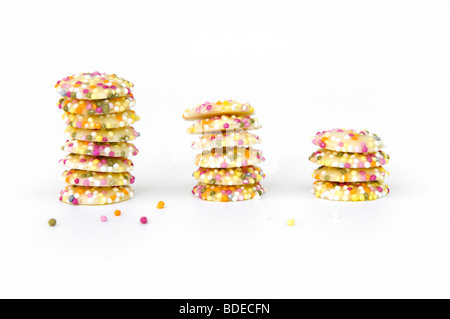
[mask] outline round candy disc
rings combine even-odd
[[[85,141],[104,142],[122,142],[133,141],[141,135],[132,127],[128,127],[106,130],[77,129],[69,126],[65,131],[67,138],[70,139]]]
[[[136,104],[132,95],[111,99],[101,100],[81,100],[74,98],[64,98],[60,99],[58,103],[58,107],[66,112],[81,115],[99,115],[113,113],[120,113],[125,111],[135,106]]]
[[[224,115],[220,117],[214,117],[209,119],[199,120],[194,123],[187,131],[190,134],[201,134],[217,132],[225,132],[238,131],[259,129],[262,127],[259,122],[258,118],[249,116],[245,117],[237,116],[228,116]]]
[[[88,100],[109,99],[129,95],[133,87],[133,84],[126,80],[118,77],[114,74],[110,75],[104,73],[94,72],[92,73],[81,73],[77,75],[68,76],[60,81],[58,81],[55,87],[60,96]]]
[[[113,158],[99,157],[84,155],[70,154],[65,158],[59,161],[65,167],[69,169],[88,170],[86,171],[103,172],[116,173],[129,172],[134,169],[134,165],[132,161],[126,158]]]
[[[130,187],[94,187],[76,186],[70,185],[61,191],[59,199],[63,202],[67,204],[78,205],[105,205],[117,203],[125,201],[130,199],[134,197],[134,190]]]
[[[210,149],[220,147],[237,147],[250,146],[255,145],[260,143],[261,141],[259,137],[253,134],[246,131],[240,131],[242,132],[218,133],[214,134],[212,133],[203,135],[203,136],[198,138],[192,145],[192,149]]]
[[[242,167],[254,165],[258,164],[265,161],[261,151],[250,148],[221,148],[219,149],[213,149],[209,151],[203,151],[202,154],[198,154],[195,159],[195,164],[200,167],[209,168],[229,168]]]
[[[254,108],[247,103],[242,104],[234,100],[225,100],[227,101],[206,102],[195,107],[185,111],[183,118],[187,120],[191,120],[206,119],[223,115],[249,116],[254,113]]]
[[[196,180],[205,184],[230,186],[233,185],[240,185],[255,184],[259,182],[266,177],[260,168],[253,166],[246,166],[248,167],[219,169],[200,168],[192,174]]]
[[[218,202],[232,202],[248,200],[258,198],[264,194],[265,192],[264,188],[259,184],[250,185],[230,186],[221,186],[207,185],[201,183],[194,187],[192,192],[195,196],[200,198],[204,200]]]
[[[98,156],[117,157],[130,157],[137,156],[139,152],[137,148],[133,144],[125,142],[119,143],[102,143],[86,141],[69,140],[63,148],[64,151],[75,154],[86,155]]]
[[[318,146],[323,149],[327,149],[340,152],[369,153],[378,152],[384,145],[380,137],[365,130],[362,131],[338,129],[334,129],[318,133],[312,140],[313,144]]]
[[[314,183],[312,191],[316,196],[318,198],[337,201],[364,201],[375,200],[389,194],[389,188],[383,181],[367,182],[350,182],[344,183],[334,182],[318,181]]]
[[[79,170],[71,170],[69,171],[65,171],[62,175],[62,181],[70,185],[85,186],[104,187],[125,186],[133,185],[135,181],[135,177],[128,173],[107,173],[95,172]]]
[[[364,168],[377,167],[386,165],[389,161],[389,156],[385,153],[383,151],[379,151],[374,153],[347,153],[321,149],[313,153],[310,157],[310,161],[316,164],[330,167],[347,168]]]
[[[382,180],[389,176],[389,174],[383,167],[363,168],[354,169],[350,168],[349,169],[343,168],[330,167],[322,166],[314,171],[312,176],[317,180],[337,182],[360,182]]]
[[[108,129],[121,128],[130,126],[141,119],[136,115],[134,111],[130,110],[126,111],[121,113],[114,114],[98,115],[80,115],[69,113],[63,113],[63,119],[68,127],[100,130],[101,129]]]

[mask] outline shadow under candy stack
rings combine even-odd
[[[199,134],[203,135],[193,142],[192,148],[204,151],[196,156],[195,163],[199,168],[192,175],[199,182],[192,191],[195,196],[207,201],[222,202],[234,202],[259,198],[266,190],[258,183],[266,177],[257,165],[265,161],[261,151],[254,149],[253,146],[261,142],[259,137],[248,131],[262,128],[257,118],[253,116],[255,109],[248,104],[242,104],[232,100],[214,102],[207,102],[185,111],[183,119],[195,121],[193,125],[187,130],[189,134]]]
[[[134,169],[134,164],[129,158],[138,155],[137,148],[131,142],[141,135],[131,126],[140,119],[131,109],[136,105],[132,92],[133,84],[123,78],[98,72],[93,73],[83,73],[67,77],[56,84],[57,92],[63,97],[59,100],[58,107],[64,111],[63,118],[67,126],[66,133],[68,140],[62,149],[70,154],[59,162],[67,169],[63,174],[61,179],[69,185],[61,191],[59,200],[67,204],[80,205],[104,205],[122,202],[133,198],[134,192],[131,186],[136,179],[129,173]]]

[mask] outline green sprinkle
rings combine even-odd
[[[56,226],[57,221],[54,219],[50,219],[48,222],[49,226],[53,227]]]

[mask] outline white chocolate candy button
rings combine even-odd
[[[128,127],[106,130],[77,129],[69,126],[65,131],[67,138],[70,139],[85,141],[102,142],[124,142],[133,141],[141,135],[132,127]]]
[[[256,165],[265,161],[261,151],[255,149],[251,148],[233,148],[213,149],[209,151],[203,151],[202,154],[198,154],[195,159],[195,164],[200,167],[209,168],[229,168],[242,167]]]
[[[242,132],[219,133],[213,134],[215,133],[206,134],[196,140],[192,145],[192,149],[207,149],[227,147],[239,147],[252,146],[260,143],[261,141],[258,136],[253,134],[246,131],[240,131]]]
[[[76,186],[70,185],[63,189],[60,195],[59,200],[67,204],[78,205],[107,205],[121,202],[126,201],[134,197],[134,190],[130,187],[94,187]]]
[[[365,130],[362,131],[338,129],[334,129],[318,133],[312,140],[313,144],[321,148],[340,152],[363,153],[372,153],[377,152],[384,147],[384,145],[380,137]]]
[[[65,112],[81,115],[99,115],[113,113],[120,113],[125,111],[135,106],[135,101],[133,95],[130,95],[112,99],[100,100],[82,100],[74,98],[64,98],[60,99],[58,103],[58,107]]]
[[[116,173],[129,172],[134,169],[134,165],[132,161],[126,158],[118,157],[120,158],[114,158],[100,157],[84,155],[72,154],[68,154],[65,158],[60,160],[60,163],[65,167],[69,169],[88,170],[86,171],[103,172]]]
[[[371,201],[385,196],[389,194],[389,188],[381,179],[380,181],[368,182],[352,182],[344,183],[334,182],[318,181],[313,184],[312,192],[318,198],[336,201]]]
[[[379,151],[374,153],[347,153],[321,149],[313,153],[310,157],[310,161],[316,164],[330,167],[347,168],[365,168],[378,167],[386,165],[389,161],[389,156],[385,153],[383,151]]]
[[[198,170],[193,173],[193,176],[196,180],[205,184],[216,185],[230,186],[235,185],[240,185],[255,184],[259,182],[265,178],[265,175],[260,168],[253,166],[246,166],[248,167],[232,168],[225,168],[216,169],[204,168],[200,167]]]
[[[55,86],[57,91],[61,96],[87,100],[110,99],[128,95],[132,93],[133,84],[125,79],[117,77],[115,74],[109,75],[104,73],[94,72],[92,73],[81,73],[77,75],[68,76],[60,81],[59,80]]]
[[[227,101],[206,102],[195,107],[190,109],[187,109],[183,115],[183,118],[187,120],[193,120],[206,119],[223,115],[249,116],[254,114],[254,108],[250,104],[246,103],[240,103],[234,100],[225,100]]]
[[[129,173],[107,173],[95,172],[80,170],[69,170],[71,171],[66,171],[62,174],[61,179],[64,182],[71,185],[82,186],[104,187],[127,186],[134,184],[136,178]]]
[[[314,171],[312,176],[317,180],[336,182],[360,182],[382,180],[389,176],[389,174],[383,167],[361,168],[356,169],[348,168],[339,168],[322,166]]]
[[[218,202],[232,202],[241,201],[259,198],[261,196],[265,193],[265,189],[259,184],[248,185],[230,186],[220,186],[208,185],[201,183],[193,188],[192,193],[197,197],[204,200]]]
[[[262,127],[259,122],[258,118],[249,116],[245,117],[237,116],[228,116],[224,115],[220,117],[215,117],[208,119],[198,120],[186,131],[190,134],[201,134],[217,132],[224,132],[239,131],[260,129]]]
[[[119,143],[100,143],[94,142],[73,140],[69,140],[62,149],[67,152],[75,154],[86,155],[98,156],[117,157],[130,157],[137,156],[139,152],[137,148],[133,144],[125,142]]]
[[[63,113],[63,119],[66,125],[74,128],[93,129],[97,130],[104,129],[108,129],[121,128],[130,126],[141,119],[136,115],[134,111],[130,110],[126,111],[121,113],[114,114],[98,115],[80,115],[69,113]]]

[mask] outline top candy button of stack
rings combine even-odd
[[[257,118],[253,117],[254,109],[249,103],[240,103],[234,100],[227,100],[213,103],[206,102],[184,112],[183,119],[195,121],[193,125],[186,131],[190,134],[203,134],[191,145],[195,149],[204,149],[203,153],[196,156],[195,162],[200,168],[192,175],[200,182],[193,190],[194,195],[204,200],[222,202],[247,200],[260,197],[265,191],[259,183],[266,175],[255,165],[265,161],[261,152],[251,147],[260,143],[259,137],[246,131],[262,128]]]
[[[378,152],[381,149],[385,147],[380,137],[365,130],[358,132],[354,130],[333,129],[326,131],[317,133],[317,135],[312,139],[313,144],[318,146],[323,149],[333,150],[339,152],[366,153]]]
[[[314,184],[313,189],[313,193],[319,198],[332,200],[353,201],[359,201],[374,200],[385,196],[389,193],[389,189],[383,180],[389,173],[381,166],[389,163],[389,156],[380,150],[385,147],[383,142],[379,136],[366,130],[361,131],[338,129],[334,129],[317,133],[312,140],[313,144],[318,146],[322,149],[313,153],[310,158],[311,161],[322,166],[313,173],[313,177],[317,180]]]
[[[129,142],[140,136],[131,125],[140,119],[130,108],[135,107],[135,101],[131,91],[134,85],[126,80],[116,76],[97,72],[92,72],[67,77],[55,84],[57,91],[62,97],[58,103],[58,107],[64,111],[63,119],[68,126],[66,132],[70,139],[62,149],[70,153],[65,159],[59,161],[69,170],[63,173],[62,180],[69,185],[62,191],[59,200],[65,203],[76,205],[101,205],[118,203],[133,198],[134,193],[131,186],[136,179],[129,173],[134,166],[129,157],[138,155],[138,150]]]
[[[131,91],[134,86],[132,83],[122,78],[117,77],[115,74],[109,75],[104,73],[94,72],[92,73],[81,73],[77,75],[69,76],[57,82],[56,87],[57,91],[61,96],[69,98],[74,98],[82,100],[87,100],[108,99],[117,98],[131,94]]]

